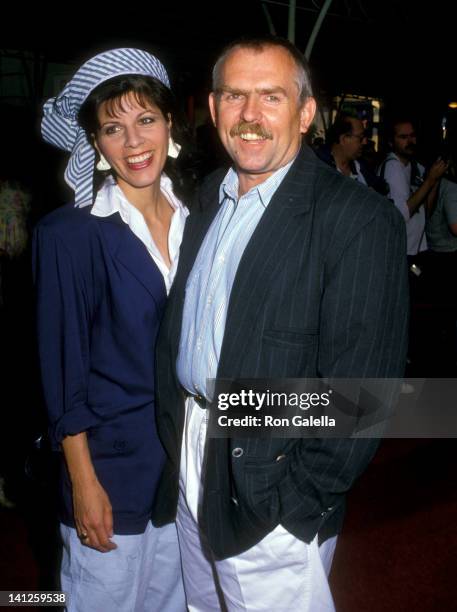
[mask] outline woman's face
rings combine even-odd
[[[151,186],[160,180],[160,175],[166,162],[171,122],[165,118],[159,108],[149,102],[145,102],[145,107],[140,106],[133,93],[128,93],[120,100],[120,104],[114,104],[115,114],[108,114],[107,101],[101,104],[98,111],[99,128],[95,136],[95,145],[100,153],[104,156],[116,174],[118,184],[126,194],[133,189],[143,189]]]

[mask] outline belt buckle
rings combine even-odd
[[[194,395],[192,396],[191,396],[200,408],[205,409],[206,409],[206,398],[200,395]]]
[[[192,398],[195,402],[200,408],[205,409],[207,408],[207,401],[205,397],[199,394],[194,394],[190,393],[185,389],[183,390],[184,394],[184,398]]]

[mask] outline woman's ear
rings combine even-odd
[[[111,170],[111,167],[109,163],[106,159],[101,152],[94,135],[92,133],[91,137],[92,139],[92,143],[97,152],[99,156],[99,160],[96,165],[97,170],[102,171],[107,171]]]
[[[97,143],[96,139],[95,134],[91,133],[90,136],[91,143],[98,153],[100,154],[100,150]]]
[[[180,153],[181,147],[178,143],[175,143],[172,137],[171,132],[172,125],[171,114],[169,113],[168,112],[167,116],[169,131],[169,136],[168,153],[167,153],[169,157],[176,159]]]

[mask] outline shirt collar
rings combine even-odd
[[[101,217],[106,217],[118,212],[122,219],[126,224],[131,225],[132,217],[141,214],[128,200],[112,176],[108,176],[98,193],[93,206],[91,210],[91,214]],[[167,198],[173,209],[185,217],[189,216],[189,211],[175,195],[172,188],[172,184],[170,178],[162,173],[160,181],[160,188]]]
[[[262,205],[266,208],[291,166],[295,160],[296,155],[289,163],[275,171],[270,177],[258,185],[252,188],[243,197],[256,194]],[[238,195],[239,180],[236,172],[232,166],[225,176],[221,184],[219,191],[219,203],[221,204],[227,197],[237,203],[239,198]]]

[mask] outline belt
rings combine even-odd
[[[199,407],[203,409],[207,409],[208,407],[208,401],[204,396],[191,394],[186,390],[184,390],[185,397],[188,398],[192,398]]]

